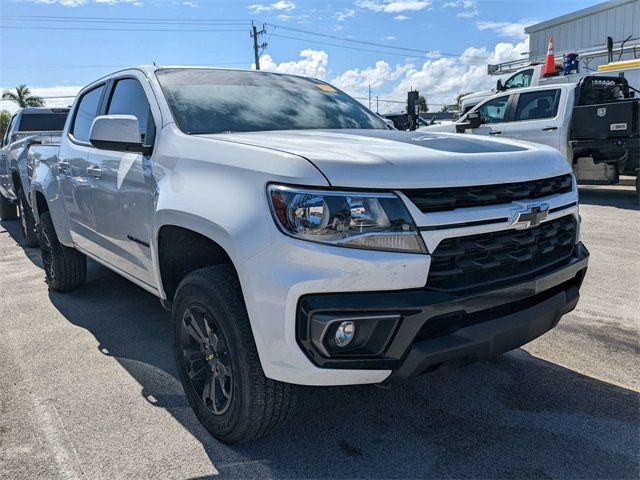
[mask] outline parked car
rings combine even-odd
[[[22,230],[27,246],[38,246],[35,224],[31,209],[28,205],[30,168],[27,164],[28,151],[30,147],[35,144],[58,143],[68,114],[69,109],[61,108],[21,108],[13,115],[0,143],[0,218],[7,220],[16,218],[19,212]]]
[[[45,274],[51,290],[68,291],[84,284],[88,256],[159,297],[164,307],[172,312],[175,357],[185,394],[199,420],[216,437],[227,442],[252,440],[282,423],[291,409],[296,385],[318,386],[376,384],[388,389],[433,368],[490,357],[518,347],[547,332],[577,303],[589,256],[580,239],[577,190],[570,168],[556,149],[513,141],[390,130],[381,118],[339,90],[320,80],[265,72],[192,68],[159,68],[154,66],[121,70],[84,87],[74,103],[60,145],[33,146],[30,155],[38,157],[32,179],[32,202],[38,223]]]
[[[625,78],[615,77],[585,76],[577,83],[525,88],[495,95],[482,102],[454,124],[427,127],[419,130],[431,132],[464,132],[479,135],[497,136],[540,143],[558,149],[572,167],[579,182],[583,184],[615,184],[619,182],[619,175],[632,175],[637,177],[640,159],[640,99],[635,97]]]

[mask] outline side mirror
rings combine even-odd
[[[90,132],[90,143],[95,147],[99,149],[128,152],[136,152],[146,154],[150,153],[150,147],[143,145],[141,137],[138,119],[132,115],[105,115],[96,117],[93,122]]]
[[[501,79],[498,79],[496,85],[496,90],[497,92],[501,92],[506,90],[505,86],[503,84]]]
[[[479,128],[482,124],[480,115],[477,111],[475,112],[469,112],[466,116],[465,121],[460,123],[456,124],[456,133],[464,133],[465,130]]]

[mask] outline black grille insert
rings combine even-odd
[[[571,192],[572,186],[571,174],[538,180],[514,183],[465,187],[458,187],[410,190],[402,191],[423,213],[453,210],[459,208],[509,203],[516,200],[536,199],[552,195]]]
[[[525,230],[508,230],[443,240],[433,252],[427,287],[448,292],[472,291],[495,287],[515,280],[524,281],[551,270],[570,258],[574,251],[577,227],[574,215],[568,215]]]

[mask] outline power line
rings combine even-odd
[[[388,52],[380,50],[369,49],[349,46],[345,45],[339,45],[334,43],[324,42],[297,37],[272,33],[272,36],[282,38],[299,41],[306,42],[319,45],[329,46],[357,51],[361,51],[380,54],[396,56],[400,57],[407,58],[407,54],[403,54],[394,52]],[[480,62],[473,62],[469,61],[464,63],[475,64],[480,64]],[[428,56],[423,58],[429,58]],[[481,62],[483,64],[487,62]],[[428,52],[423,52],[424,54]]]
[[[80,17],[76,16],[64,16],[42,15],[3,15],[3,18],[45,20],[73,21],[78,20],[78,21],[99,22],[115,20],[116,21],[147,22],[151,22],[158,21],[162,22],[166,21],[171,22],[241,22],[246,23],[250,20],[244,19],[182,19],[160,18],[138,17],[104,17],[84,16]]]
[[[425,50],[392,45],[388,45],[379,43],[354,39],[332,35],[322,33],[314,32],[307,30],[267,23],[267,25],[285,30],[333,39],[347,42],[379,47],[389,49],[424,54],[429,52]],[[461,54],[448,53],[442,52],[438,52],[433,54],[442,57],[459,57]],[[488,57],[470,56],[466,58],[474,58],[486,61]]]
[[[52,27],[30,26],[4,26],[0,25],[0,29],[18,29],[23,30],[27,29],[48,30],[65,30],[88,31],[120,31],[149,32],[182,32],[186,33],[207,32],[246,32],[246,29],[172,29],[124,28],[93,28],[71,27]]]
[[[245,19],[177,19],[155,18],[101,17],[76,17],[62,16],[17,15],[13,16],[5,16],[5,18],[30,19],[36,21],[85,22],[87,23],[164,24],[182,26],[192,25],[203,26],[210,24],[214,26],[234,26],[247,24],[249,21]],[[444,52],[434,52],[430,54],[428,50],[394,45],[387,45],[380,43],[343,37],[270,23],[266,23],[266,25],[284,30],[332,39],[337,41],[371,46],[397,51],[417,53],[427,57],[436,58],[446,57],[457,58],[463,54]],[[349,48],[346,46],[283,35],[278,36],[284,38],[340,48]],[[474,63],[483,64],[487,62],[488,56],[465,56],[465,63]],[[385,51],[366,49],[359,49],[352,46],[353,50],[399,56],[405,56]],[[8,28],[71,29],[76,29],[73,27],[10,27]],[[191,31],[209,31],[208,30],[188,30]],[[150,29],[146,31],[156,31]]]
[[[84,68],[124,68],[131,67],[131,65],[51,65],[47,66],[39,65],[29,65],[27,66],[6,66],[2,69],[59,69]],[[204,67],[209,66],[217,66],[246,65],[250,65],[250,61],[245,62],[233,62],[209,63],[183,64],[179,62],[174,63],[182,66],[200,66]],[[175,62],[161,62],[165,65],[171,65]]]

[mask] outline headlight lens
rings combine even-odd
[[[286,234],[299,239],[348,247],[403,252],[426,253],[426,248],[408,212],[397,195],[390,193],[341,192],[324,190],[300,189],[278,185],[269,185],[268,192],[273,214],[280,229]]]

